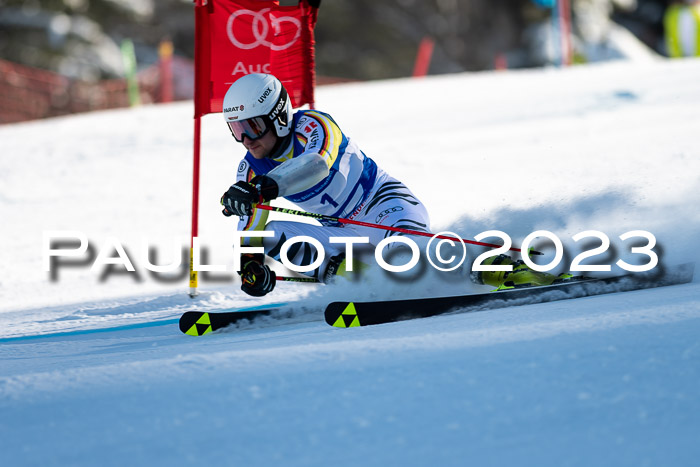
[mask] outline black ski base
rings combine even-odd
[[[261,309],[259,310],[238,311],[226,312],[213,312],[191,311],[186,312],[180,317],[179,324],[179,328],[183,333],[194,336],[201,336],[236,323],[243,320],[252,320],[258,317],[268,315],[274,310],[270,309]]]
[[[388,323],[403,320],[429,317],[455,311],[466,312],[494,308],[507,307],[571,299],[589,296],[629,291],[688,283],[693,280],[694,262],[664,269],[660,267],[649,273],[633,273],[615,277],[568,282],[552,285],[507,290],[478,294],[431,298],[366,302],[334,302],[328,305],[325,311],[325,320],[329,325],[344,328]]]

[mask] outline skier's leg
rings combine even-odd
[[[430,232],[430,222],[428,213],[425,207],[406,186],[394,178],[384,174],[377,183],[378,187],[372,195],[367,203],[354,219],[359,221],[393,227],[423,232]],[[359,232],[364,236],[369,236],[371,245],[376,245],[384,239],[391,236],[403,234],[382,229],[356,226],[350,226],[355,230]],[[420,238],[412,235],[413,240]]]
[[[426,208],[410,190],[402,183],[386,174],[382,174],[377,183],[377,188],[363,207],[353,218],[359,221],[391,227],[421,232],[430,232],[430,225],[429,216]],[[380,228],[350,225],[346,227],[355,231],[357,236],[367,236],[371,245],[375,247],[381,242],[390,238],[402,237],[418,246],[419,260],[423,259],[423,253],[429,238],[386,230]],[[395,266],[406,265],[414,258],[415,252],[407,245],[398,241],[394,241],[386,245],[382,251],[382,258],[389,264]],[[402,273],[391,273],[390,277],[412,280],[420,277],[426,268],[420,261],[418,265]]]
[[[272,221],[266,225],[265,230],[274,232],[274,236],[263,238],[263,246],[266,255],[280,262],[283,245],[296,237],[305,236],[315,240],[321,245],[324,258],[319,267],[311,271],[301,273],[317,279],[325,283],[330,275],[337,273],[344,259],[345,246],[341,243],[330,243],[330,237],[356,236],[357,234],[349,229],[341,227],[334,227],[318,226],[304,223],[285,221]],[[318,248],[309,241],[300,241],[289,245],[286,257],[293,264],[297,266],[307,266],[313,264],[318,258],[320,253]]]

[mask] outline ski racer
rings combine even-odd
[[[262,246],[265,254],[241,254],[242,290],[251,296],[262,296],[272,291],[276,283],[276,275],[265,263],[265,255],[279,261],[282,246],[286,240],[298,236],[309,236],[319,241],[324,248],[325,258],[321,266],[307,274],[324,283],[346,270],[345,244],[329,242],[330,237],[368,237],[370,245],[376,245],[385,238],[397,233],[362,226],[325,223],[321,226],[289,221],[267,221],[269,211],[257,208],[257,204],[283,197],[309,212],[425,232],[430,232],[429,214],[423,204],[405,185],[385,172],[346,135],[331,116],[318,110],[300,110],[293,113],[289,96],[280,81],[272,75],[254,73],[242,77],[231,85],[223,100],[223,116],[235,140],[243,144],[247,152],[237,169],[237,180],[221,198],[224,216],[239,215],[239,231],[272,231],[273,237],[242,237],[241,242],[244,246]],[[311,265],[317,257],[313,246],[302,242],[289,249],[288,259],[297,266]],[[476,277],[477,281],[494,285],[502,285],[505,275],[501,272]],[[507,257],[493,257],[501,264],[514,264],[514,271],[533,272]],[[555,276],[523,276],[523,280],[552,283]]]

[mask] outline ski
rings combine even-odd
[[[258,317],[270,315],[275,308],[275,306],[268,308],[234,311],[187,311],[179,318],[179,329],[185,334],[193,336],[201,336],[236,323],[243,320],[253,320]]]
[[[571,299],[583,297],[689,283],[693,280],[694,262],[664,269],[660,267],[649,273],[632,273],[608,278],[588,279],[551,285],[511,289],[478,294],[428,298],[366,302],[334,302],[328,305],[325,311],[325,320],[329,325],[342,328],[365,326],[418,318],[424,318],[456,311],[465,312]]]

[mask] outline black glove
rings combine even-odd
[[[260,297],[265,295],[273,290],[276,284],[276,275],[267,265],[263,264],[264,257],[256,255],[245,254],[241,256],[242,267],[240,272],[242,281],[241,290],[251,296]]]
[[[278,194],[278,186],[276,182],[269,177],[263,175],[254,177],[250,182],[239,181],[230,187],[226,193],[221,197],[221,203],[224,207],[222,213],[227,217],[232,215],[243,216],[252,216],[253,204],[274,199]]]
[[[259,193],[255,186],[249,183],[243,181],[239,181],[228,189],[221,199],[221,203],[224,207],[222,213],[226,216],[236,215],[241,216],[248,216],[252,214],[252,205],[261,201]]]

